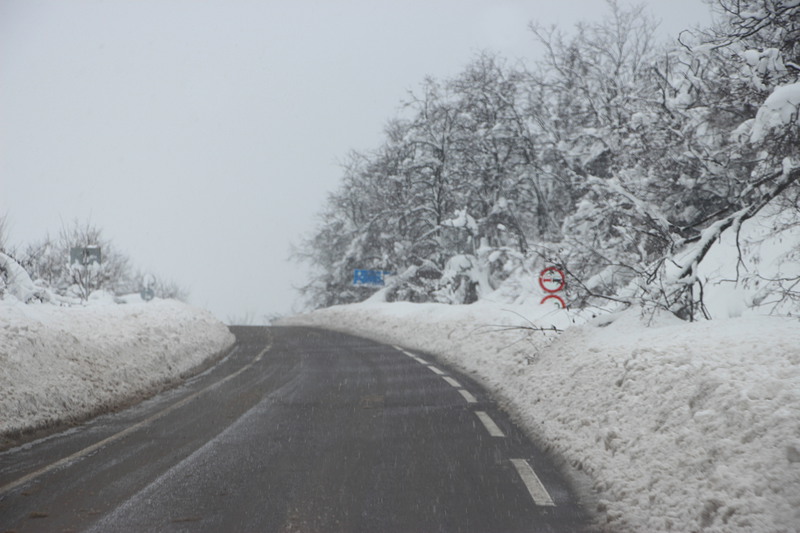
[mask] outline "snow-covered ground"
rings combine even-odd
[[[775,311],[798,316],[798,303],[765,286],[765,280],[794,279],[799,273],[800,227],[780,221],[780,213],[747,220],[736,240],[730,231],[723,235],[699,268],[709,314],[718,320],[687,323],[668,315],[645,315],[638,309],[591,318],[588,311],[575,312],[519,302],[538,301],[542,296],[512,288],[510,296],[499,290],[476,304],[464,306],[371,302],[330,308],[286,319],[282,323],[327,327],[434,354],[451,365],[474,375],[539,443],[567,465],[570,473],[582,472],[592,483],[576,485],[601,529],[617,532],[703,531],[708,532],[800,532],[800,319],[759,315]],[[98,292],[84,305],[73,307],[34,284],[24,271],[0,253],[7,276],[4,298],[0,300],[0,437],[81,418],[130,402],[169,384],[226,350],[234,341],[227,328],[206,312],[172,301],[143,302],[137,297],[122,299]],[[40,299],[54,303],[20,303]]]
[[[579,488],[600,528],[618,532],[777,532],[800,531],[800,320],[789,318],[751,316],[685,324],[670,316],[644,316],[637,310],[605,316],[566,329],[563,333],[508,328],[518,326],[566,327],[586,320],[579,316],[539,305],[519,306],[481,302],[467,306],[371,302],[326,309],[284,320],[282,324],[314,325],[344,331],[434,354],[458,369],[472,373],[543,447],[593,480],[593,487]]]
[[[173,383],[229,348],[235,340],[228,329],[208,312],[171,300],[154,300],[145,304],[137,297],[129,299],[134,303],[115,304],[108,294],[98,293],[84,306],[70,307],[48,304],[24,304],[10,294],[0,301],[0,445],[4,437],[12,437],[22,432],[74,421],[130,403]]]

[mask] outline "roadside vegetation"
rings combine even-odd
[[[629,8],[610,0],[605,20],[578,25],[571,33],[530,23],[530,31],[545,53],[528,69],[486,51],[451,79],[426,79],[406,101],[400,116],[387,122],[383,143],[369,151],[351,152],[344,166],[342,182],[321,211],[318,229],[295,247],[295,257],[313,267],[313,278],[302,290],[310,308],[362,301],[373,291],[353,285],[353,269],[373,269],[395,273],[383,297],[389,301],[470,303],[501,289],[512,300],[544,265],[557,265],[569,275],[568,303],[579,308],[615,303],[665,309],[684,319],[711,318],[703,299],[708,280],[701,275],[703,263],[725,231],[735,236],[739,255],[730,259],[735,274],[726,281],[739,287],[759,288],[759,295],[747,303],[773,313],[784,313],[799,303],[800,272],[760,271],[758,242],[738,242],[741,225],[757,215],[771,237],[795,230],[800,222],[800,3],[789,0],[715,0],[716,24],[708,28],[688,28],[671,42],[656,42],[656,24],[642,7]],[[798,264],[800,250],[789,248],[777,262]]]
[[[122,296],[148,290],[153,297],[168,298],[184,301],[188,298],[188,291],[173,281],[159,278],[152,274],[133,267],[131,259],[117,248],[111,239],[107,238],[99,227],[88,221],[74,220],[71,224],[63,226],[56,236],[47,235],[42,239],[20,247],[8,245],[6,217],[0,217],[0,299],[9,293],[26,303],[38,301],[52,301],[65,304],[86,302],[94,292],[102,291],[113,296]],[[73,261],[71,250],[92,249],[97,250],[99,260]]]

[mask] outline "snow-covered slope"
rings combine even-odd
[[[166,386],[229,348],[235,340],[227,328],[209,313],[172,300],[154,300],[150,302],[118,305],[93,298],[86,307],[63,307],[47,304],[24,304],[12,296],[0,301],[0,439],[23,432],[76,420],[126,404]]]
[[[700,531],[709,532],[784,532],[800,530],[800,323],[797,319],[755,316],[689,324],[670,317],[642,317],[637,310],[603,317],[560,333],[506,328],[530,325],[522,316],[545,328],[554,325],[561,328],[581,319],[537,305],[527,307],[481,303],[468,306],[396,303],[369,303],[331,308],[285,320],[283,324],[315,325],[345,331],[431,353],[465,371],[473,373],[545,448],[591,477],[595,487],[583,494],[601,529],[618,532]]]

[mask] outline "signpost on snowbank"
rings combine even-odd
[[[156,283],[156,279],[154,275],[150,274],[143,275],[142,283],[142,287],[140,291],[140,296],[145,302],[149,302],[151,300],[155,297],[155,292],[154,287]]]
[[[541,300],[540,304],[544,304],[550,300],[556,302],[563,310],[567,306],[562,298],[555,294],[564,289],[566,282],[566,278],[563,272],[555,266],[549,267],[542,270],[539,276],[539,286],[548,294]]]

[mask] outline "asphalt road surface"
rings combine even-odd
[[[238,344],[218,365],[177,388],[120,413],[103,416],[75,429],[0,453],[0,532],[64,531],[363,532],[556,532],[587,531],[582,513],[556,471],[471,380],[436,363],[430,356],[346,335],[308,328],[233,327]]]

